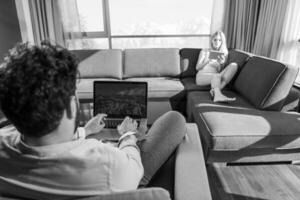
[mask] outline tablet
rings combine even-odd
[[[225,53],[218,51],[210,50],[209,53],[209,59],[212,59],[217,60],[219,56],[225,55],[223,54]]]

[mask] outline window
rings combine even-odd
[[[77,0],[77,7],[79,15],[80,23],[82,27],[82,29],[86,32],[104,32],[104,18],[103,5],[102,0],[89,0],[87,4],[87,0]]]
[[[202,0],[184,0],[186,1],[178,0],[143,0],[145,1],[137,0],[128,0],[124,1],[120,0],[109,0],[111,23],[111,35],[167,35],[178,34],[176,35],[185,34],[210,34],[210,24],[212,9],[212,1]]]
[[[137,48],[160,47],[174,47],[181,48],[186,47],[205,48],[209,47],[209,42],[211,19],[212,14],[213,0],[166,0],[162,1],[158,0],[101,0],[76,0],[77,4],[81,28],[84,39],[78,39],[78,41],[69,41],[68,46],[70,49],[93,48],[91,49],[104,48]]]

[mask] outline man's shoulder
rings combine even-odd
[[[20,133],[18,131],[14,126],[10,125],[8,126],[6,126],[0,129],[0,146],[1,144],[1,147],[3,142],[7,142],[9,143],[13,142],[20,137]]]

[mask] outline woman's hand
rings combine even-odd
[[[137,125],[138,127],[137,121],[129,117],[125,117],[125,118],[121,124],[119,125],[118,125],[117,129],[120,135],[122,135],[127,132],[131,131],[133,132],[137,132]]]
[[[97,114],[97,115],[88,121],[84,128],[86,133],[86,137],[87,136],[91,134],[99,132],[104,128],[105,124],[103,120],[108,116],[105,114]]]
[[[220,64],[224,64],[226,61],[226,59],[224,55],[220,55],[222,56],[218,56],[218,60],[217,60]]]
[[[204,66],[210,62],[209,55],[209,51],[206,49],[204,49],[200,52],[196,66],[196,71],[197,71],[201,70]]]

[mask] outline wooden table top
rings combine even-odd
[[[221,199],[224,200],[260,200],[296,200],[300,199],[300,166],[298,165],[285,164],[251,165],[228,166],[217,164],[209,164],[207,167],[208,175],[213,199],[217,200]]]

